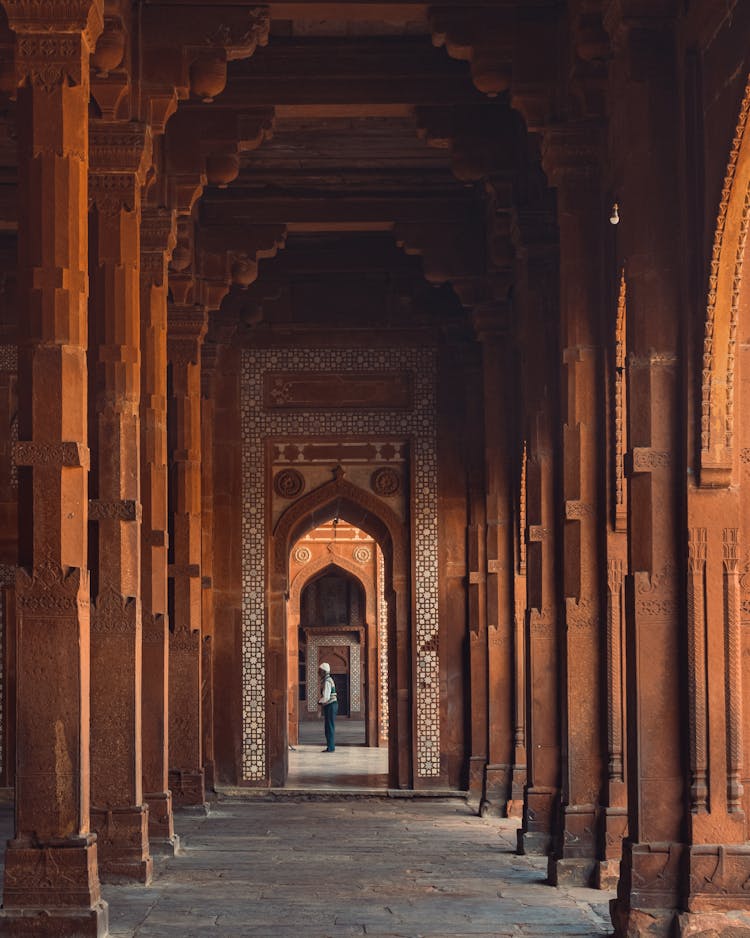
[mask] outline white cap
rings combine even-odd
[[[329,673],[331,669],[329,664],[326,662],[322,662],[319,666],[319,670]]]

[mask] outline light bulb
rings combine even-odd
[[[614,201],[609,219],[610,223],[614,226],[618,225],[620,220],[619,209],[618,203]]]

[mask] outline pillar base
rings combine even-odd
[[[618,900],[611,900],[610,906],[615,938],[674,938],[674,928],[675,912],[662,910],[625,909],[618,905]]]
[[[179,856],[182,852],[180,845],[180,839],[178,835],[174,835],[170,838],[160,838],[150,839],[150,849],[153,856]]]
[[[116,884],[139,882],[147,885],[152,881],[153,865],[149,850],[148,820],[149,810],[147,805],[108,808],[92,807],[90,811],[91,827],[97,834],[99,879],[103,882]]]
[[[611,916],[617,938],[673,938],[675,918],[680,904],[680,888],[684,846],[676,843],[634,843],[626,838],[623,842],[623,852],[617,898],[610,902]]]
[[[172,796],[172,801],[174,808],[181,808],[193,806],[205,806],[205,785],[203,768],[194,770],[169,770],[169,786]]]
[[[33,846],[21,839],[8,841],[5,857],[3,900],[4,913],[45,910],[52,916],[59,910],[88,918],[90,912],[98,912],[101,897],[97,866],[97,845],[95,835],[90,833],[51,844]]]
[[[684,913],[679,915],[677,919],[677,935],[681,938],[750,938],[750,914],[741,911],[720,913]]]
[[[551,885],[589,887],[593,886],[595,871],[598,863],[596,833],[597,829],[597,808],[593,805],[568,805],[559,805],[553,846],[548,865],[548,878]]]
[[[517,853],[521,855],[538,856],[548,856],[552,845],[552,838],[549,833],[519,830],[517,833]]]
[[[506,817],[510,818],[519,819],[523,818],[523,800],[512,799],[507,802],[506,809]]]
[[[589,887],[593,885],[598,865],[596,859],[586,858],[557,858],[550,856],[548,864],[548,880],[550,885],[557,886]]]
[[[155,842],[172,840],[175,836],[174,831],[172,800],[172,795],[170,791],[143,794],[144,800],[149,809],[148,826],[149,843],[153,846]]]
[[[504,764],[485,764],[483,788],[484,792],[479,811],[481,817],[507,817],[508,794],[511,766]]]
[[[558,796],[558,790],[553,788],[532,787],[525,789],[524,798],[523,824],[521,829],[518,833],[518,854],[546,856],[550,853],[553,843],[552,835],[555,812],[555,806]]]
[[[620,860],[613,858],[600,861],[597,865],[594,876],[594,887],[601,890],[616,890],[619,881],[620,871]]]
[[[479,803],[482,797],[483,793],[485,770],[487,763],[486,757],[482,756],[471,756],[469,762],[468,802],[475,804]]]
[[[0,938],[76,938],[104,938],[109,934],[108,921],[108,904],[102,900],[89,909],[58,909],[52,910],[44,908],[12,909],[0,909]]]

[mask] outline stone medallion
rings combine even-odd
[[[305,487],[305,480],[301,473],[293,469],[285,469],[275,476],[273,485],[275,493],[282,498],[289,499],[295,498],[303,492]]]
[[[389,467],[385,467],[377,470],[372,474],[370,483],[373,492],[377,495],[383,497],[388,497],[396,495],[400,489],[400,478],[398,473],[393,469]]]

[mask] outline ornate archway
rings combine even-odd
[[[269,771],[272,786],[283,785],[288,771],[287,702],[286,602],[289,588],[289,559],[291,548],[305,533],[336,517],[365,531],[381,546],[385,559],[385,581],[389,612],[389,702],[390,722],[389,747],[389,787],[405,788],[413,786],[414,742],[411,692],[416,677],[411,650],[413,646],[407,530],[397,515],[380,499],[348,482],[338,469],[333,480],[295,501],[278,520],[270,543],[267,591],[268,610],[266,654],[267,692],[267,747]]]
[[[347,548],[351,549],[351,543],[319,543],[324,552],[305,561],[292,578],[287,605],[287,621],[289,676],[289,733],[293,744],[299,721],[316,713],[315,697],[310,694],[318,663],[317,647],[334,636],[329,630],[323,629],[314,635],[307,630],[314,625],[309,615],[305,618],[303,597],[307,589],[329,574],[347,578],[359,592],[360,601],[350,608],[346,617],[347,628],[336,622],[336,633],[349,646],[350,666],[359,675],[359,685],[355,688],[354,680],[350,675],[350,689],[354,691],[357,704],[353,709],[365,723],[365,746],[377,746],[381,735],[381,684],[387,685],[387,671],[379,665],[387,663],[387,653],[381,656],[380,637],[382,623],[379,599],[383,586],[379,573],[376,546],[371,540],[366,547],[354,547],[353,556],[347,556]],[[303,630],[307,639],[305,655],[306,707],[302,709],[299,678],[292,671],[295,661],[302,675],[302,656],[298,644],[298,629],[300,638]],[[312,542],[302,541],[302,551],[309,555]],[[300,547],[293,549],[293,563],[297,564]],[[358,557],[364,549],[365,557]]]
[[[746,132],[750,111],[750,79],[745,90],[722,189],[709,272],[709,283],[703,342],[700,414],[700,487],[727,487],[731,482],[735,452],[735,375],[739,308],[745,250],[750,219],[750,135]]]

